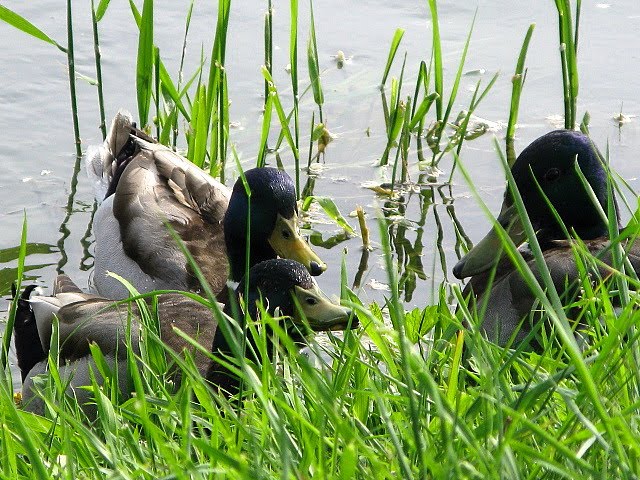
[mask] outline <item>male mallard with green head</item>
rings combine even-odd
[[[141,293],[164,288],[199,292],[201,287],[185,255],[167,225],[178,235],[203,273],[213,292],[222,294],[230,271],[230,279],[238,282],[245,272],[247,215],[250,211],[250,252],[249,267],[261,261],[279,256],[299,261],[314,275],[320,275],[327,267],[300,236],[295,190],[292,180],[286,173],[274,168],[255,168],[244,173],[251,193],[250,202],[241,179],[237,181],[231,193],[225,186],[169,148],[159,144],[136,128],[129,113],[118,112],[103,146],[91,148],[87,155],[87,170],[95,185],[97,198],[101,202],[94,219],[95,253],[94,289],[102,296],[115,299],[128,297],[128,290],[116,279],[106,274],[109,270],[130,281]]]
[[[611,260],[608,224],[599,213],[577,172],[577,165],[591,188],[600,207],[607,213],[610,198],[617,214],[618,209],[615,196],[607,194],[607,173],[603,158],[589,137],[579,132],[567,130],[557,130],[540,137],[523,150],[511,169],[516,184],[544,255],[544,259],[558,293],[572,299],[579,275],[574,255],[563,229],[550,209],[547,202],[553,206],[565,228],[583,241],[591,252],[610,266]],[[501,257],[502,248],[498,233],[493,229],[454,266],[453,273],[459,279],[471,277],[465,293],[472,292],[479,306],[489,299],[481,327],[490,340],[505,346],[515,333],[514,342],[518,344],[535,326],[523,319],[531,313],[535,303],[535,297],[524,280],[509,260]],[[517,247],[527,240],[509,189],[507,189],[497,222],[505,228]],[[640,243],[624,248],[635,271],[640,273]],[[529,267],[540,282],[541,277],[533,259],[524,252]],[[604,278],[610,273],[603,266],[598,273]],[[494,265],[497,269],[493,282],[488,285]]]
[[[58,318],[60,377],[68,384],[67,393],[76,396],[81,405],[90,402],[92,394],[80,386],[91,385],[90,368],[97,375],[98,381],[102,381],[89,347],[92,343],[98,346],[111,369],[117,368],[120,391],[126,396],[132,391],[127,364],[127,340],[131,345],[134,353],[139,356],[140,313],[135,303],[123,303],[84,293],[64,274],[56,279],[53,296],[32,296],[32,288],[27,288],[19,299],[15,327],[16,353],[23,380],[23,406],[28,410],[43,414],[45,407],[37,392],[36,377],[46,375],[48,370],[48,354],[54,316]],[[272,259],[254,265],[249,272],[248,286],[243,279],[235,291],[234,300],[237,305],[245,304],[248,317],[255,319],[260,315],[257,306],[260,300],[268,313],[289,319],[288,335],[300,345],[311,332],[338,330],[357,326],[357,319],[353,318],[350,309],[331,303],[319,288],[304,266],[294,260]],[[229,394],[235,392],[238,380],[229,370],[198,351],[174,330],[174,326],[193,338],[220,358],[231,355],[233,350],[209,306],[179,294],[158,295],[157,308],[161,340],[177,353],[187,350],[192,353],[198,370],[213,386]],[[248,336],[247,359],[261,362],[250,353],[259,351],[252,336]],[[245,320],[244,313],[235,317],[241,330]],[[230,317],[234,316],[230,301],[223,312]],[[97,412],[88,405],[85,409],[92,418]],[[242,303],[245,288],[249,289],[247,301]],[[270,343],[267,350],[270,356],[273,349]],[[228,320],[227,325],[235,324]]]

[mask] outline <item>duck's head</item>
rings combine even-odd
[[[547,200],[553,205],[567,230],[586,240],[608,235],[608,225],[603,221],[584,186],[577,171],[576,164],[585,177],[603,209],[607,212],[607,175],[603,163],[603,158],[589,137],[581,133],[569,130],[557,130],[540,137],[523,150],[512,167],[511,171],[542,249],[552,241],[566,238],[562,228],[549,208]],[[493,229],[454,266],[453,273],[458,279],[475,275],[487,270],[499,260],[501,250],[501,241],[496,231]],[[510,192],[507,188],[497,221],[506,229],[515,244],[519,245],[527,240]]]
[[[348,326],[355,328],[358,322],[356,317],[349,323],[352,313],[350,309],[334,304],[327,299],[303,265],[295,261],[286,259],[271,259],[254,265],[249,272],[248,285],[242,280],[235,291],[235,300],[238,306],[248,288],[248,296],[245,302],[248,314],[254,319],[258,317],[258,302],[261,302],[269,314],[288,317],[286,321],[294,323],[294,327],[286,332],[294,342],[300,346],[309,331],[345,330]],[[221,362],[211,362],[206,378],[213,384],[230,395],[236,393],[239,382],[237,376]],[[232,349],[225,334],[218,328],[213,340],[212,351],[217,356],[232,356]],[[254,347],[246,351],[246,357],[260,363],[259,352],[253,335],[249,334],[246,340]],[[225,313],[233,315],[232,298],[225,308]],[[270,357],[273,353],[273,343],[268,339],[267,352]],[[244,320],[240,316],[239,323]]]
[[[297,261],[285,259],[272,259],[257,264],[250,269],[249,275],[247,307],[252,318],[256,318],[258,311],[257,303],[262,300],[264,306],[271,315],[277,314],[291,318],[294,324],[302,327],[307,326],[313,331],[320,331],[343,330],[347,328],[352,314],[350,309],[332,303],[320,289],[305,267]],[[246,286],[244,278],[236,289],[236,299],[244,295]],[[351,327],[357,326],[357,320],[355,317],[351,323]]]
[[[250,207],[250,266],[265,260],[279,257],[291,259],[300,263],[313,275],[319,275],[326,270],[327,266],[313,251],[300,235],[298,223],[298,212],[294,184],[286,172],[273,168],[266,167],[247,170],[244,175],[251,193],[250,202],[241,178],[236,181],[224,220],[225,239],[230,262],[232,280],[239,281],[245,272],[247,215]]]

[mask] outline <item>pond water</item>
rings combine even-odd
[[[2,225],[0,233],[0,310],[6,312],[24,214],[28,221],[27,281],[49,286],[57,272],[67,272],[80,286],[86,286],[91,270],[93,193],[83,170],[74,178],[77,169],[65,56],[55,48],[0,22],[0,42],[5,46],[0,61],[0,160],[0,197]],[[406,93],[411,95],[420,60],[429,61],[432,31],[426,0],[381,1],[314,0],[319,59],[325,96],[324,114],[330,131],[337,136],[327,149],[314,193],[332,197],[344,215],[363,205],[377,246],[376,208],[386,203],[362,183],[389,181],[391,169],[376,167],[387,142],[379,86],[393,33],[398,27],[406,30],[392,74],[398,77],[402,55],[406,52]],[[485,86],[496,71],[501,72],[495,85],[475,113],[498,128],[464,145],[460,156],[485,202],[496,213],[504,187],[504,176],[492,142],[495,136],[503,145],[504,131],[500,127],[508,118],[512,74],[528,24],[537,23],[527,58],[528,72],[521,103],[516,151],[557,125],[552,118],[563,113],[562,87],[554,1],[521,2],[496,0],[473,2],[439,1],[440,26],[445,65],[445,92],[449,93],[469,28],[477,11],[472,39],[453,117],[468,105],[479,78]],[[636,47],[640,21],[640,3],[634,0],[605,3],[584,0],[580,22],[579,72],[580,76],[579,119],[586,110],[591,114],[590,133],[603,152],[608,145],[613,168],[637,190],[637,152],[640,148],[640,126],[633,116],[640,111],[639,87],[640,55]],[[450,271],[457,258],[449,202],[467,235],[476,242],[490,225],[459,174],[449,190],[427,188],[405,195],[402,203],[391,208],[405,214],[390,229],[405,280],[401,287],[406,309],[433,303],[435,285],[452,278]],[[233,1],[227,45],[227,67],[232,128],[230,135],[246,168],[254,165],[259,144],[263,101],[263,27],[267,1]],[[128,2],[112,2],[100,25],[103,79],[108,120],[122,107],[136,113],[135,68],[138,35]],[[168,71],[177,77],[188,2],[155,1],[155,39]],[[61,44],[66,44],[66,15],[61,2],[7,0],[2,4],[25,17]],[[274,77],[287,110],[291,104],[291,89],[287,73],[289,33],[289,2],[274,1]],[[202,50],[208,56],[215,28],[216,2],[195,2],[187,49],[185,72],[194,72]],[[339,293],[341,259],[345,250],[348,279],[355,280],[361,256],[361,240],[353,237],[330,250],[315,248],[331,268],[317,280],[327,294]],[[74,2],[75,62],[78,74],[95,77],[89,2]],[[82,147],[101,142],[96,87],[78,79],[78,101]],[[378,249],[373,251],[357,291],[363,302],[384,299],[387,278]],[[307,87],[306,56],[309,21],[307,2],[301,2],[299,21],[300,90]],[[313,100],[309,94],[301,99],[301,145],[307,145]],[[325,239],[337,232],[335,224],[313,224]],[[445,157],[440,166],[446,179],[452,167],[452,157]],[[632,119],[621,127],[612,117],[621,111]],[[342,50],[348,59],[340,70],[333,56]],[[293,162],[289,150],[282,150],[282,158],[291,173]],[[418,180],[417,159],[412,151],[411,180]],[[228,168],[227,178],[236,178],[234,168]],[[438,228],[443,232],[438,250]],[[306,159],[306,146],[300,156]]]

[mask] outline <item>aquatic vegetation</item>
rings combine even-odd
[[[482,332],[483,306],[468,305],[459,284],[451,282],[451,249],[459,259],[472,246],[463,221],[457,216],[462,188],[467,188],[492,218],[472,180],[468,148],[491,128],[472,126],[478,107],[489,101],[499,74],[468,66],[476,21],[474,14],[458,51],[446,52],[446,14],[435,0],[420,3],[425,16],[424,47],[417,60],[403,52],[404,28],[397,28],[373,78],[344,79],[345,90],[357,82],[368,85],[380,131],[364,123],[357,133],[365,141],[375,140],[376,150],[367,152],[367,202],[351,197],[342,169],[371,146],[350,153],[343,164],[331,165],[331,155],[344,137],[356,134],[342,127],[327,79],[329,73],[343,74],[358,65],[357,53],[339,69],[324,49],[318,2],[264,3],[264,65],[256,70],[262,119],[256,112],[256,142],[244,150],[233,140],[239,131],[231,114],[233,77],[228,70],[229,32],[235,25],[231,0],[217,1],[211,44],[185,54],[195,2],[184,5],[184,38],[174,43],[177,73],[168,68],[170,54],[159,49],[158,10],[152,0],[128,3],[137,40],[131,52],[137,63],[129,101],[136,102],[141,128],[224,183],[253,166],[273,165],[292,173],[311,244],[336,247],[326,275],[336,272],[342,302],[354,311],[361,327],[310,346],[323,360],[299,355],[279,315],[263,312],[260,323],[246,322],[258,349],[267,349],[267,331],[273,334],[275,361],[243,364],[237,369],[243,385],[232,399],[211,391],[192,358],[176,356],[158,337],[153,309],[145,309],[140,353],[128,349],[134,392],[124,401],[114,382],[91,386],[98,417],[90,424],[60,376],[59,335],[53,332],[49,360],[51,381],[44,418],[16,406],[9,362],[15,307],[10,308],[0,361],[0,470],[2,477],[259,478],[638,478],[640,457],[637,280],[625,264],[623,247],[614,251],[609,280],[588,278],[588,265],[599,263],[584,248],[577,248],[582,295],[564,308],[551,281],[538,281],[505,234],[500,244],[532,290],[549,327],[538,331],[540,350],[531,353],[523,344],[507,349],[487,341]],[[581,2],[557,1],[564,118],[571,129],[577,124],[577,44]],[[0,258],[10,271],[2,271],[2,289],[9,290],[8,277],[17,279],[17,292],[53,247],[29,242],[26,221],[19,247],[0,251]],[[507,176],[518,121],[533,30],[531,26],[525,34],[512,81],[506,151],[495,144]],[[104,127],[104,40],[109,34],[103,23],[112,3],[104,0],[90,6],[96,70],[95,90],[100,128]],[[67,66],[73,66],[74,24],[69,21],[66,48],[10,9],[0,6],[0,20],[66,53]],[[58,269],[72,273],[64,249],[74,208],[78,158],[60,231]],[[635,201],[620,206],[634,219],[619,238],[612,211],[601,212],[609,218],[610,238],[632,239],[639,233]],[[587,335],[584,345],[578,345],[568,320],[576,311]],[[608,172],[608,186],[624,202],[625,181]],[[329,181],[343,187],[348,200],[331,198],[324,189]],[[289,15],[286,35],[277,33],[275,7]],[[99,348],[91,348],[101,378],[110,378]],[[164,374],[167,362],[174,362],[182,380],[179,386]],[[540,255],[532,225],[524,220],[534,257]],[[83,237],[87,260],[92,231],[89,225]],[[521,218],[527,219],[521,198],[513,195]],[[454,184],[454,171],[469,182],[464,187]],[[360,102],[361,91],[350,93],[348,102]],[[203,354],[202,348],[185,334],[182,338]],[[347,266],[352,257],[359,263],[356,273]],[[306,52],[299,47],[308,26]],[[442,241],[451,230],[455,246]],[[77,77],[69,68],[70,92]],[[374,285],[370,299],[361,285]],[[580,129],[589,129],[585,113]],[[349,44],[338,48],[351,56]],[[82,206],[88,219],[91,205]],[[212,291],[204,294],[213,306]],[[194,262],[194,275],[203,278]],[[68,20],[73,8],[67,1]]]

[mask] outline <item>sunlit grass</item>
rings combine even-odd
[[[547,328],[536,332],[539,350],[531,352],[532,337],[510,349],[490,344],[481,333],[483,305],[467,305],[458,284],[434,283],[432,305],[424,306],[426,293],[417,297],[422,307],[407,311],[401,292],[413,294],[409,272],[400,273],[398,263],[411,262],[413,276],[423,272],[420,252],[403,252],[401,228],[382,218],[368,218],[369,227],[378,221],[380,244],[377,251],[388,275],[389,292],[386,301],[366,305],[350,290],[344,266],[340,288],[343,300],[356,312],[362,328],[311,346],[327,357],[320,367],[299,354],[277,320],[266,316],[246,329],[263,346],[266,323],[277,333],[276,361],[257,364],[245,358],[246,339],[228,327],[235,358],[222,359],[242,377],[241,394],[230,399],[214,391],[201,376],[192,359],[167,351],[158,337],[157,318],[142,300],[144,348],[138,358],[128,345],[129,368],[135,387],[131,397],[124,399],[93,349],[105,385],[92,384],[98,416],[92,423],[72,398],[64,398],[64,384],[56,374],[58,346],[54,338],[46,394],[47,414],[43,418],[21,410],[14,402],[7,354],[15,311],[10,312],[0,360],[0,471],[5,478],[313,478],[636,478],[640,470],[640,388],[637,303],[639,282],[624,258],[625,239],[637,236],[637,222],[620,234],[609,210],[615,267],[608,279],[593,274],[599,262],[577,242],[573,249],[581,274],[581,297],[568,300],[555,290],[530,224],[525,221],[540,279],[532,273],[517,249],[503,233],[503,247],[537,298]],[[437,180],[437,166],[449,159],[461,171],[475,192],[462,158],[469,120],[479,103],[488,96],[498,74],[482,85],[479,80],[464,112],[453,122],[461,79],[472,39],[473,20],[453,77],[445,78],[437,1],[429,0],[431,48],[418,64],[407,63],[402,47],[403,31],[399,28],[391,39],[386,64],[381,59],[381,106],[386,128],[380,164],[392,164],[390,198],[409,180],[409,171],[418,164]],[[186,157],[223,181],[229,154],[241,177],[242,169],[230,133],[228,88],[225,62],[232,1],[219,0],[213,44],[192,72],[183,72],[184,52],[176,79],[166,69],[155,43],[153,1],[129,4],[140,31],[136,72],[139,122],[167,145],[186,144]],[[289,80],[276,85],[272,69],[274,37],[271,1],[266,4],[262,77],[265,85],[264,110],[256,163],[263,166],[275,158],[295,174],[302,212],[316,202],[344,236],[357,234],[332,199],[309,190],[303,196],[300,154],[304,138],[309,135],[309,160],[327,122],[321,67],[312,2],[306,56],[307,77],[297,55],[299,30],[308,20],[299,17],[298,1],[277,7],[291,9],[289,36],[277,42],[288,45]],[[576,65],[578,17],[572,25],[570,1],[555,1],[560,15],[566,126],[574,128],[578,79]],[[517,60],[507,137],[511,142],[515,131],[531,26]],[[32,24],[0,5],[1,20],[72,55]],[[110,2],[103,0],[92,8],[99,102],[103,121],[98,25]],[[422,194],[421,226],[435,194],[452,197],[450,183]],[[26,224],[16,256],[18,288],[23,277],[28,235]],[[571,321],[576,308],[589,334],[584,346],[578,345]],[[168,363],[175,363],[183,382],[177,387],[165,370]],[[194,2],[185,7],[184,53]],[[300,108],[306,93],[313,98],[313,112]],[[214,316],[223,321],[210,291],[206,294]],[[521,217],[526,220],[522,199],[512,190]],[[359,217],[361,236],[369,231],[361,211]],[[363,238],[365,263],[372,243]],[[611,191],[620,191],[619,182],[612,176]],[[280,93],[290,87],[293,101]],[[501,158],[511,185],[507,159]],[[464,238],[461,225],[456,225],[456,234]]]

